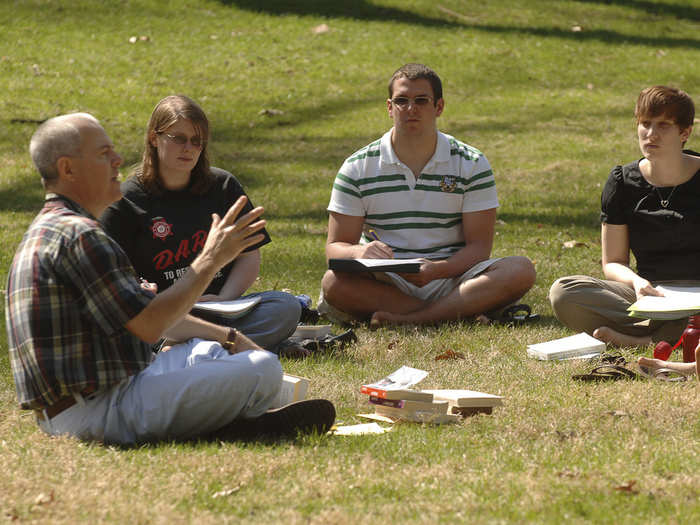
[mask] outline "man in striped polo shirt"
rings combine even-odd
[[[441,81],[435,72],[422,64],[407,64],[396,70],[389,83],[388,112],[394,127],[376,141],[361,149],[345,160],[335,180],[328,209],[330,213],[326,253],[327,258],[423,258],[419,274],[326,272],[322,281],[322,300],[318,311],[343,320],[371,318],[371,325],[410,323],[421,324],[474,317],[496,310],[517,300],[529,290],[535,281],[535,270],[530,260],[521,256],[490,258],[498,203],[493,173],[487,159],[480,151],[437,130],[436,119],[444,110]]]

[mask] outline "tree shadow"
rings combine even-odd
[[[44,205],[44,191],[37,174],[36,178],[23,180],[19,183],[7,188],[0,189],[0,211],[29,212],[38,213]]]
[[[652,47],[681,48],[700,48],[700,39],[691,38],[655,37],[642,34],[626,34],[603,29],[586,30],[578,32],[574,32],[567,28],[545,27],[531,27],[495,24],[473,24],[468,22],[468,17],[460,13],[444,10],[444,16],[436,17],[425,16],[410,11],[394,8],[374,5],[364,0],[355,0],[351,2],[330,2],[322,0],[218,0],[224,5],[237,7],[245,10],[273,15],[290,15],[311,16],[385,22],[389,21],[406,23],[426,27],[438,27],[471,29],[490,33],[524,35],[580,41],[597,41],[615,44],[630,43]],[[647,0],[622,0],[620,3],[652,13],[669,14],[678,18],[687,18],[696,21],[700,16],[700,10],[691,7],[687,8],[664,3],[657,8],[657,3]],[[605,0],[577,0],[582,2],[613,3]]]
[[[627,44],[641,45],[649,47],[684,48],[696,49],[700,48],[700,39],[690,38],[658,37],[652,37],[641,34],[625,34],[603,29],[586,30],[579,32],[574,32],[568,29],[554,28],[508,26],[501,25],[480,25],[471,27],[475,29],[493,33],[503,33],[518,34],[548,38],[552,37],[577,41],[597,41],[610,44]]]
[[[521,213],[514,211],[499,212],[498,217],[507,223],[522,225],[531,224],[542,224],[550,227],[565,228],[574,228],[589,229],[596,232],[600,226],[599,211],[589,206],[589,203],[579,200],[573,200],[563,207],[559,201],[553,203],[556,199],[544,199],[538,204],[544,209],[540,212],[534,212]]]
[[[458,27],[463,24],[439,18],[435,18],[418,14],[410,11],[389,7],[375,5],[364,0],[340,1],[334,2],[326,0],[219,0],[222,4],[236,7],[250,11],[259,12],[275,15],[288,15],[311,16],[334,18],[343,18],[383,22],[392,21],[424,26]]]
[[[670,15],[680,19],[696,20],[700,20],[700,8],[687,5],[670,4],[662,1],[656,0],[652,1],[648,0],[575,0],[581,3],[590,3],[621,6],[629,7],[640,10],[649,14],[666,16]]]

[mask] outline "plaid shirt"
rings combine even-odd
[[[10,358],[19,404],[26,409],[45,407],[74,392],[90,392],[109,388],[146,367],[152,359],[151,347],[124,329],[124,324],[141,312],[154,296],[142,289],[134,270],[121,248],[103,230],[94,217],[76,203],[64,197],[49,193],[43,208],[25,234],[10,268],[6,293],[6,319]]]

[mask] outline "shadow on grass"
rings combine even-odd
[[[286,15],[315,16],[384,22],[391,21],[426,27],[460,28],[502,34],[524,35],[580,41],[598,41],[615,44],[629,43],[653,47],[682,48],[699,48],[700,40],[695,38],[653,37],[641,33],[630,35],[603,29],[573,32],[568,28],[514,26],[510,25],[469,23],[470,17],[463,13],[443,11],[444,17],[435,18],[396,8],[377,6],[363,0],[356,0],[352,2],[330,2],[324,0],[218,0],[224,5],[235,6],[241,9],[273,15]],[[622,4],[652,13],[696,20],[700,14],[698,8],[675,6],[670,4],[641,0],[622,0]],[[578,0],[583,2],[613,3],[605,0]]]
[[[497,217],[507,223],[520,224],[540,224],[553,227],[564,228],[578,228],[591,229],[597,231],[600,226],[599,216],[596,210],[591,210],[587,203],[583,205],[579,202],[567,202],[565,208],[559,201],[553,209],[547,202],[541,202],[543,209],[549,211],[521,213],[514,211],[499,213]]]
[[[42,207],[44,202],[44,192],[37,175],[37,179],[28,179],[9,188],[0,190],[0,211],[29,212],[38,213]]]
[[[634,8],[649,14],[664,16],[670,15],[680,19],[696,20],[700,20],[700,8],[687,5],[670,4],[662,1],[656,0],[652,1],[648,0],[575,0],[580,3],[588,3],[608,5],[614,4],[614,5]]]
[[[316,16],[334,18],[343,18],[382,22],[393,21],[424,26],[459,27],[461,24],[442,19],[422,15],[406,10],[375,5],[364,0],[355,0],[347,2],[334,2],[326,0],[219,0],[222,4],[236,7],[250,11],[259,12],[275,15],[285,15]]]

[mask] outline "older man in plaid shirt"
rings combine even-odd
[[[263,350],[237,331],[193,318],[186,315],[217,271],[247,247],[260,241],[262,207],[237,218],[246,201],[242,197],[222,219],[215,215],[204,247],[188,271],[174,286],[159,294],[139,281],[126,255],[95,220],[108,205],[122,197],[118,179],[121,159],[100,123],[89,114],[74,114],[53,118],[41,125],[32,138],[29,150],[47,191],[45,205],[23,237],[10,269],[6,297],[6,316],[10,357],[20,408],[35,410],[38,425],[49,435],[69,434],[82,439],[127,444],[170,439],[187,439],[206,436],[228,438],[293,435],[299,431],[325,431],[336,417],[333,405],[325,400],[311,400],[267,412],[281,385],[281,368],[276,356]],[[153,357],[150,345],[164,335],[177,340],[197,337]]]

